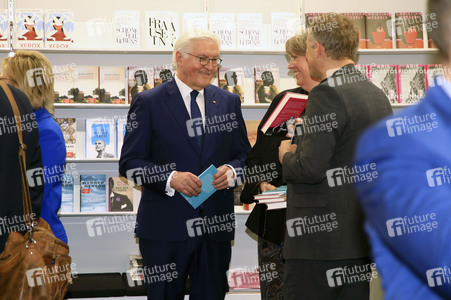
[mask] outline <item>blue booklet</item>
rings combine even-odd
[[[213,194],[216,190],[213,186],[212,183],[214,181],[213,177],[215,173],[216,175],[217,170],[215,166],[211,165],[210,167],[206,169],[203,173],[199,175],[199,179],[200,179],[202,183],[201,192],[197,197],[189,197],[183,194],[182,195],[193,207],[195,209],[199,206]]]

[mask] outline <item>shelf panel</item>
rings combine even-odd
[[[119,158],[95,158],[91,159],[75,158],[68,158],[67,157],[66,162],[75,163],[106,163],[119,162]]]
[[[437,54],[439,53],[438,49],[430,49],[426,48],[426,49],[422,48],[424,49],[360,49],[358,50],[358,54],[363,55],[397,55],[416,54]]]
[[[98,104],[72,103],[55,103],[54,106],[55,108],[59,108],[80,109],[129,109],[130,105],[128,104]]]

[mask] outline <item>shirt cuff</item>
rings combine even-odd
[[[167,180],[165,192],[167,196],[171,197],[175,195],[175,189],[173,189],[170,185],[170,184],[172,177],[177,171],[172,171]]]
[[[236,171],[232,165],[226,164],[224,165],[228,167],[232,170],[234,176],[233,179],[234,177],[233,185],[231,184],[230,183],[228,188],[234,187],[236,185],[236,181],[237,177]]]

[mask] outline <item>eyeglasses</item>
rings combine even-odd
[[[215,66],[221,65],[222,59],[220,58],[210,58],[202,56],[198,56],[188,53],[186,53],[194,57],[199,58],[199,61],[201,65],[205,66],[209,64],[211,60],[213,66],[217,67]]]

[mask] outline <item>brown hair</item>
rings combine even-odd
[[[49,113],[53,114],[54,90],[52,67],[48,59],[42,54],[36,51],[18,50],[14,54],[14,56],[3,59],[2,64],[2,71],[8,75],[17,86],[21,90],[26,94],[30,101],[33,108],[36,110],[40,108],[45,108]]]
[[[335,13],[325,13],[313,19],[307,24],[310,36],[310,41],[312,44],[316,41],[324,47],[327,55],[335,60],[350,59],[356,61],[359,42],[359,33],[358,29],[349,18]]]
[[[451,2],[447,0],[428,0],[428,18],[427,23],[428,31],[428,35],[430,36],[442,55],[446,60],[449,60],[449,51],[451,28]]]

